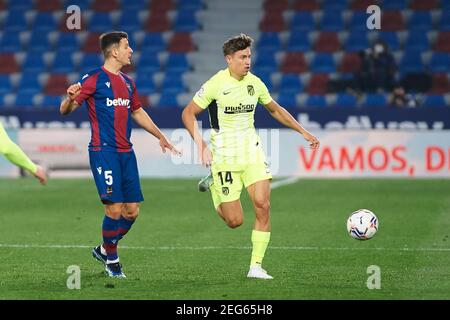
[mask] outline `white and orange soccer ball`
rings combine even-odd
[[[379,225],[377,216],[371,211],[366,209],[359,209],[351,214],[347,221],[347,230],[350,236],[355,239],[360,240],[367,240],[372,238],[376,233],[378,229]]]

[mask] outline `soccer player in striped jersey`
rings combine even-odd
[[[89,156],[91,169],[101,201],[104,205],[105,213],[102,226],[103,244],[93,249],[92,253],[95,258],[105,264],[105,269],[110,277],[125,277],[119,259],[117,248],[118,241],[128,232],[139,214],[139,204],[143,201],[136,159],[130,140],[132,125],[132,119],[140,126],[159,140],[160,147],[164,153],[167,149],[175,153],[179,153],[163,134],[142,107],[139,98],[135,83],[129,76],[121,72],[122,67],[131,64],[132,49],[129,45],[128,36],[125,32],[110,32],[100,36],[100,46],[105,59],[104,65],[87,73],[82,77],[81,82],[70,86],[67,91],[67,97],[61,102],[60,111],[63,115],[71,113],[86,101],[91,125],[91,140],[89,144]]]
[[[29,157],[23,152],[21,148],[14,143],[10,138],[6,132],[1,122],[0,123],[0,154],[4,155],[8,161],[14,164],[27,171],[39,180],[39,182],[44,186],[47,182],[47,177],[45,169],[31,161]]]
[[[230,228],[235,228],[243,224],[243,213],[240,201],[240,196],[243,185],[247,190],[253,204],[256,217],[251,237],[253,248],[247,278],[273,279],[262,267],[262,261],[271,236],[270,217],[270,182],[272,176],[262,149],[260,140],[254,128],[254,115],[257,104],[262,104],[275,119],[284,125],[296,131],[308,141],[312,149],[318,149],[319,140],[306,130],[282,107],[272,99],[265,84],[257,77],[250,72],[252,39],[244,33],[223,43],[223,51],[228,67],[218,72],[203,85],[183,111],[182,117],[184,124],[196,143],[204,165],[211,167],[211,175],[201,181],[199,189],[210,189],[216,211]],[[197,126],[197,115],[203,111],[208,108],[212,130],[211,135],[211,151],[200,135]]]

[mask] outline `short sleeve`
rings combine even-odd
[[[266,86],[263,81],[259,80],[259,84],[260,90],[259,89],[260,94],[258,98],[258,102],[263,105],[267,105],[268,104],[273,100]]]
[[[137,110],[142,107],[142,105],[140,101],[139,95],[135,84],[134,81],[132,83],[133,89],[131,105],[131,110],[132,112]]]
[[[80,82],[81,86],[82,86],[80,94],[75,98],[75,101],[80,105],[91,96],[93,95],[96,89],[96,83],[98,75],[98,74],[91,75],[87,74],[85,75],[84,75]]]
[[[196,93],[193,98],[193,100],[200,108],[205,109],[209,106],[212,101],[216,99],[216,87],[214,83],[213,79],[210,79],[201,86],[201,87]]]

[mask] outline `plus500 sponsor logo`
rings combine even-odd
[[[115,107],[120,106],[124,106],[129,108],[130,106],[130,101],[131,100],[127,99],[120,98],[114,99],[113,100],[108,98],[106,100],[106,105],[109,107],[113,106]]]

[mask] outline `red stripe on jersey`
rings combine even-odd
[[[111,82],[111,87],[114,94],[114,99],[122,99],[122,101],[126,99],[129,101],[128,105],[119,105],[114,107],[114,128],[116,140],[117,152],[130,152],[130,146],[127,137],[127,130],[128,116],[131,99],[129,92],[127,88],[127,84],[124,78],[120,75],[114,75],[108,72]]]
[[[100,139],[99,126],[95,105],[95,100],[92,96],[87,99],[88,111],[89,116],[91,120],[92,140],[91,139],[92,147],[100,147],[101,144]]]

